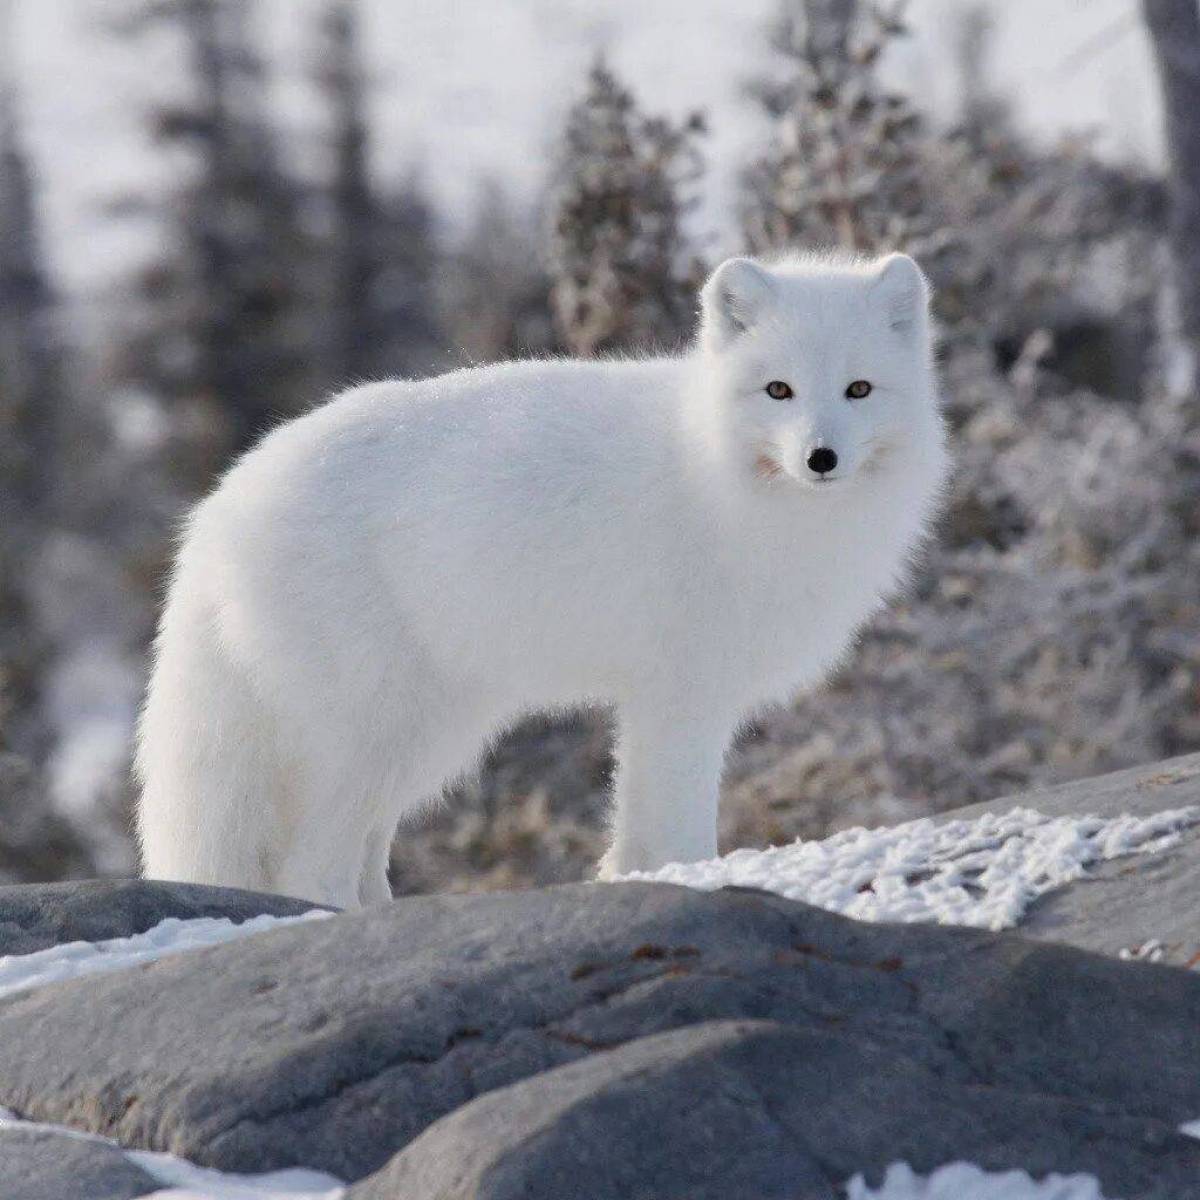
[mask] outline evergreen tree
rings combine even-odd
[[[958,129],[976,151],[983,151],[999,137],[1012,137],[1011,109],[1008,102],[993,89],[991,74],[991,52],[995,26],[993,10],[984,0],[973,0],[957,12],[952,32],[953,58],[958,81]]]
[[[10,60],[11,40],[5,27],[10,9],[0,7],[0,432],[0,487],[4,488],[5,510],[31,512],[47,503],[52,487],[50,472],[59,408],[52,292],[44,263],[30,168],[20,132],[15,81]]]
[[[432,281],[438,254],[432,213],[415,176],[389,192],[372,183],[369,164],[368,83],[362,60],[358,0],[329,0],[320,21],[321,45],[315,79],[326,99],[332,133],[332,171],[328,188],[329,250],[330,379],[335,383],[394,374],[421,374],[429,369],[440,343]]]
[[[327,100],[332,128],[332,180],[329,188],[331,283],[330,294],[331,320],[330,376],[342,382],[371,372],[382,330],[374,301],[378,275],[376,249],[380,212],[368,175],[368,135],[365,108],[365,81],[359,45],[359,13],[355,0],[331,0],[320,18],[321,41],[316,79]]]
[[[31,755],[40,751],[36,722],[38,666],[47,649],[30,594],[29,576],[38,545],[55,510],[61,402],[55,335],[54,300],[43,257],[30,166],[21,135],[7,24],[11,14],[7,4],[0,6],[0,751],[6,742]]]
[[[316,391],[312,360],[313,315],[308,303],[313,277],[314,241],[304,222],[305,191],[283,166],[278,140],[265,100],[265,64],[255,45],[251,25],[255,8],[246,0],[134,0],[116,27],[134,35],[153,22],[168,22],[179,35],[186,56],[192,95],[181,105],[160,107],[151,114],[151,130],[158,145],[190,151],[195,167],[189,180],[171,197],[165,214],[172,250],[140,279],[141,315],[125,349],[131,376],[160,394],[200,406],[222,427],[217,449],[222,454],[242,448],[277,417],[297,411]]]
[[[542,255],[538,254],[536,218],[517,212],[501,185],[490,179],[481,185],[472,221],[462,242],[449,257],[441,274],[440,307],[451,351],[469,364],[550,352],[555,348],[555,333],[550,323],[549,282]]]
[[[852,252],[875,253],[904,246],[925,226],[928,206],[917,145],[922,122],[906,96],[884,85],[878,74],[879,61],[890,42],[905,33],[903,18],[905,0],[896,0],[889,6],[860,7],[856,0],[786,0],[771,32],[771,44],[786,67],[782,79],[757,82],[751,90],[774,128],[771,149],[748,171],[744,223],[747,241],[754,252],[798,245],[837,246]]]
[[[392,189],[381,189],[377,244],[379,264],[376,275],[373,302],[380,332],[374,370],[377,376],[421,376],[440,369],[446,343],[439,319],[435,281],[444,263],[434,212],[418,177],[414,173]]]
[[[590,69],[586,92],[569,113],[555,199],[551,243],[552,307],[562,341],[574,353],[582,356],[654,343],[671,345],[690,334],[702,266],[689,252],[682,221],[695,202],[691,192],[704,169],[699,144],[705,122],[698,112],[678,124],[639,113],[633,97],[601,59]]]

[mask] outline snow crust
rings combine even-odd
[[[142,934],[94,942],[77,941],[22,955],[0,956],[0,997],[29,988],[94,974],[125,969],[175,954],[244,938],[278,927],[334,915],[322,910],[311,910],[296,917],[257,916],[238,924],[227,918],[165,919]]]
[[[345,1188],[341,1181],[323,1172],[297,1168],[254,1175],[233,1174],[200,1167],[166,1153],[139,1151],[125,1151],[129,1160],[167,1187],[149,1194],[144,1200],[343,1200]]]
[[[1167,945],[1160,939],[1151,939],[1137,946],[1119,949],[1118,956],[1121,960],[1131,961],[1138,961],[1161,962],[1167,953]]]
[[[1084,875],[1091,864],[1135,853],[1153,853],[1177,844],[1182,830],[1200,823],[1200,807],[1192,806],[1141,817],[1122,815],[1106,819],[1090,816],[1052,817],[1027,808],[943,822],[926,817],[897,826],[870,830],[855,827],[824,839],[759,850],[742,849],[716,859],[624,875],[620,879],[670,882],[708,891],[731,885],[761,888],[862,920],[881,922],[933,922],[999,930],[1017,925],[1033,900]]]
[[[1027,1172],[1016,1170],[1000,1173],[987,1172],[972,1164],[960,1162],[938,1168],[928,1177],[917,1176],[905,1162],[891,1165],[879,1190],[868,1189],[861,1175],[857,1175],[847,1184],[847,1200],[1106,1200],[1095,1177],[1082,1174],[1067,1176],[1053,1174],[1036,1181]]]
[[[258,1174],[236,1174],[200,1167],[168,1153],[124,1149],[111,1139],[56,1125],[26,1121],[0,1106],[0,1130],[13,1129],[50,1132],[60,1136],[109,1145],[121,1150],[128,1160],[167,1187],[148,1194],[144,1200],[341,1200],[345,1191],[344,1182],[321,1171],[296,1168]]]

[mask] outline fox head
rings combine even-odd
[[[904,455],[912,454],[912,470],[928,470],[921,451],[941,445],[941,426],[932,374],[927,284],[915,261],[903,254],[893,254],[873,263],[792,259],[768,266],[746,258],[728,259],[716,269],[703,289],[699,352],[711,429],[738,470],[772,487],[790,486],[833,495],[856,479],[886,467],[905,470]]]

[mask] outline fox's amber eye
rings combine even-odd
[[[792,398],[794,393],[791,387],[785,382],[778,380],[770,381],[766,386],[766,392],[772,399],[779,400],[786,400]]]
[[[869,381],[863,380],[855,380],[848,385],[845,392],[845,396],[850,399],[860,399],[864,398],[870,394],[872,390],[872,385]]]

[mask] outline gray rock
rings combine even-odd
[[[797,1170],[812,1153],[826,1179],[909,1155],[926,1165],[994,1147],[989,1164],[1097,1172],[1110,1195],[1185,1196],[1168,1190],[1137,1192],[1151,1152],[1165,1181],[1196,1167],[1195,1149],[1169,1131],[1200,1114],[1200,977],[1176,969],[1122,963],[1069,948],[957,928],[865,925],[765,893],[735,891],[706,894],[659,884],[571,885],[530,893],[415,898],[167,959],[132,970],[47,987],[0,1001],[0,1102],[25,1116],[106,1133],[128,1146],[165,1149],[208,1165],[246,1172],[304,1164],[356,1181],[379,1169],[436,1122],[480,1096],[572,1062],[590,1063],[580,1095],[607,1113],[605,1095],[628,1098],[622,1058],[604,1055],[642,1038],[708,1023],[751,1019],[783,1027],[715,1043],[669,1042],[662,1095],[645,1100],[648,1129],[670,1090],[684,1112],[701,1104],[703,1079],[750,1081],[762,1066],[761,1091],[744,1082],[746,1146],[713,1145],[709,1158],[751,1152],[761,1127],[755,1106],[770,1114],[790,1086],[789,1112],[809,1111],[804,1124],[785,1124]],[[670,1170],[677,1120],[638,1146],[647,1172]],[[614,1177],[585,1154],[578,1194]],[[478,1162],[508,1162],[487,1133],[482,1125]],[[822,1158],[836,1119],[845,1118],[839,1158]],[[530,1102],[533,1122],[560,1101],[539,1092]],[[432,1171],[414,1149],[404,1171]]]
[[[117,1147],[48,1130],[0,1129],[0,1194],[6,1200],[129,1200],[161,1189],[162,1185],[127,1159]]]
[[[1160,961],[1194,967],[1200,966],[1200,826],[1185,831],[1178,846],[1163,852],[1119,858],[1092,868],[1085,877],[1037,901],[1019,929],[1024,936],[1064,942],[1110,955],[1139,950],[1153,940],[1162,943]],[[1200,805],[1200,753],[1040,791],[1026,793],[946,813],[943,819],[972,818],[986,812],[1006,812],[1017,805],[1033,808],[1053,816],[1097,815],[1106,818],[1126,813],[1144,817],[1168,809]]]
[[[784,1097],[783,1116],[772,1108],[780,1078],[818,1038],[771,1023],[704,1023],[674,1032],[640,1039],[485,1095],[433,1125],[385,1168],[351,1190],[350,1200],[392,1200],[407,1196],[438,1200],[565,1200],[586,1194],[589,1200],[670,1200],[728,1200],[732,1197],[787,1200],[804,1195],[834,1200],[835,1194],[819,1161],[787,1120],[792,1104]]]
[[[92,881],[0,886],[0,955],[31,953],[57,944],[80,940],[94,941],[140,934],[166,918],[226,917],[238,922],[260,915],[291,916],[319,907],[309,902],[227,888],[140,880]]]
[[[350,1190],[348,1200],[569,1200],[575,1196],[592,1200],[836,1200],[845,1181],[859,1171],[877,1185],[888,1165],[900,1158],[922,1173],[959,1158],[999,1172],[1019,1165],[1038,1178],[1067,1164],[1102,1178],[1106,1194],[1133,1200],[1166,1200],[1193,1195],[1200,1172],[1200,1146],[1164,1122],[1130,1116],[1085,1102],[948,1079],[868,1039],[771,1023],[712,1022],[646,1038],[492,1092],[434,1124],[380,1172]]]

